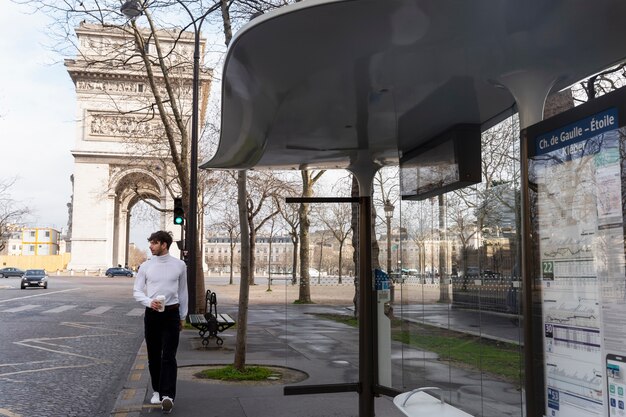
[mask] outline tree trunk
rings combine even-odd
[[[344,243],[343,239],[340,243],[339,250],[339,255],[338,264],[339,268],[338,275],[338,284],[342,284],[342,250]]]
[[[323,256],[323,252],[324,238],[322,234],[322,239],[320,245],[320,252],[318,266],[318,274],[317,281],[318,285],[320,284],[322,268]]]
[[[234,270],[233,272],[234,266],[234,250],[235,246],[231,235],[230,255],[230,272],[229,285],[233,285],[233,278]]]
[[[310,266],[309,239],[309,234],[310,220],[308,216],[309,210],[309,203],[301,203],[299,209],[299,213],[300,231],[299,235],[300,249],[300,282],[298,303],[311,303],[310,284],[309,268]],[[313,192],[312,190],[309,171],[301,171],[302,181],[303,186],[302,197],[312,197]]]
[[[256,233],[252,225],[250,225],[249,240],[249,280],[248,278],[249,285],[255,285],[255,260],[256,262],[255,249],[256,245],[255,241]]]
[[[297,282],[297,270],[298,262],[297,264],[298,256],[298,239],[296,238],[297,239],[292,239],[293,246],[294,246],[293,250],[292,259],[292,285],[295,285]]]
[[[237,324],[237,330],[235,354],[233,367],[239,371],[243,371],[245,367],[246,357],[247,322],[248,311],[249,291],[250,260],[249,257],[250,252],[249,247],[249,231],[247,209],[246,170],[241,170],[238,174],[237,184],[238,188],[238,201],[239,215],[241,234],[241,272]]]
[[[204,313],[206,308],[204,274],[202,262],[202,257],[203,255],[201,243],[197,241],[196,246],[195,260],[196,266],[195,288],[196,310],[201,313]],[[201,238],[200,234],[195,238],[199,239]]]
[[[440,279],[439,283],[440,289],[440,293],[439,302],[444,303],[450,303],[449,287],[448,282],[450,272],[447,268],[448,248],[447,240],[444,235],[442,240],[442,233],[444,233],[446,229],[446,206],[445,195],[441,194],[439,197],[439,242],[440,246],[439,251],[439,271]]]

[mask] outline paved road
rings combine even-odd
[[[41,417],[78,416],[102,417],[108,416],[142,341],[142,309],[132,298],[132,278],[61,277],[51,276],[47,290],[39,289],[19,290],[19,278],[0,279],[0,393],[0,417]]]

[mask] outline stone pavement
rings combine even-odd
[[[309,417],[355,417],[358,413],[358,395],[353,393],[283,396],[283,384],[243,384],[210,382],[192,377],[194,372],[212,365],[232,364],[235,350],[235,328],[222,333],[224,345],[218,348],[213,340],[208,348],[203,348],[196,330],[186,330],[182,333],[178,353],[179,376],[176,401],[172,415],[191,417],[284,417],[288,416]],[[246,363],[279,366],[298,370],[307,373],[308,377],[299,385],[351,382],[358,381],[358,331],[349,326],[315,317],[309,313],[350,313],[349,306],[327,305],[297,305],[285,304],[255,304],[250,307],[249,315]],[[409,387],[435,385],[447,390],[447,400],[462,403],[477,416],[521,416],[521,397],[519,387],[489,378],[471,370],[455,368],[437,360],[435,354],[401,346],[394,343],[392,350],[392,365],[395,381]],[[148,404],[151,395],[145,350],[143,345],[139,351],[126,383],[118,398],[111,415],[117,417],[147,417],[161,414],[160,407]],[[376,416],[403,417],[388,397],[376,398]],[[224,297],[218,311],[236,316],[236,304]],[[517,332],[516,325],[510,322],[510,332]],[[462,312],[448,312],[454,320],[454,314],[467,315]]]
[[[196,330],[183,330],[177,356],[179,369],[177,393],[172,416],[199,417],[276,417],[287,416],[310,417],[355,417],[358,413],[358,395],[354,393],[283,396],[284,384],[220,383],[196,379],[190,374],[209,365],[232,364],[235,350],[235,328],[221,334],[224,340],[223,346],[218,348],[213,340],[208,348],[203,348]],[[321,320],[306,313],[314,310],[318,312],[338,312],[341,308],[329,306],[252,306],[249,312],[248,341],[246,363],[280,366],[305,372],[309,377],[298,384],[312,384],[354,382],[358,380],[358,358],[357,354],[358,334],[355,329],[331,321]],[[149,405],[149,400],[152,393],[147,366],[147,358],[144,343],[139,351],[126,383],[119,395],[111,415],[117,417],[135,417],[161,415],[160,406]],[[402,417],[402,413],[395,409],[390,398],[382,397],[376,400],[376,415],[392,417]],[[235,310],[220,309],[234,316]]]

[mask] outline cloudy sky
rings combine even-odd
[[[73,171],[73,159],[71,152],[76,140],[76,96],[74,86],[63,64],[63,57],[50,49],[46,29],[49,19],[40,13],[32,14],[23,6],[4,0],[0,17],[0,54],[3,58],[0,68],[0,179],[17,179],[10,192],[13,199],[22,203],[32,209],[32,215],[26,221],[29,226],[46,227],[66,230],[68,219],[67,204],[70,200],[71,192],[70,176]],[[157,218],[149,219],[144,214],[135,217],[131,229],[131,241],[143,248],[147,248],[146,237],[153,228],[158,227]],[[211,29],[203,31],[205,36]]]
[[[73,159],[70,152],[75,140],[75,101],[74,86],[60,59],[44,46],[46,39],[44,30],[47,22],[45,16],[24,14],[23,7],[8,1],[3,1],[0,17],[0,53],[3,63],[0,67],[0,178],[5,179],[17,177],[17,181],[11,191],[12,197],[30,207],[33,213],[29,221],[32,226],[67,228],[67,206],[71,193],[70,177],[73,167]]]

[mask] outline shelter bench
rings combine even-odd
[[[215,338],[217,346],[221,346],[223,343],[223,339],[217,335],[236,324],[235,320],[228,314],[217,314],[217,300],[216,293],[209,290],[207,290],[205,295],[206,313],[202,314],[189,314],[188,317],[189,323],[199,331],[199,335],[202,339],[202,343],[205,348],[209,344],[211,339]]]
[[[442,390],[437,387],[423,387],[397,395],[393,401],[394,405],[407,417],[428,417],[432,416],[445,417],[472,417],[471,415],[444,402]],[[439,391],[439,400],[426,392],[425,391]]]

